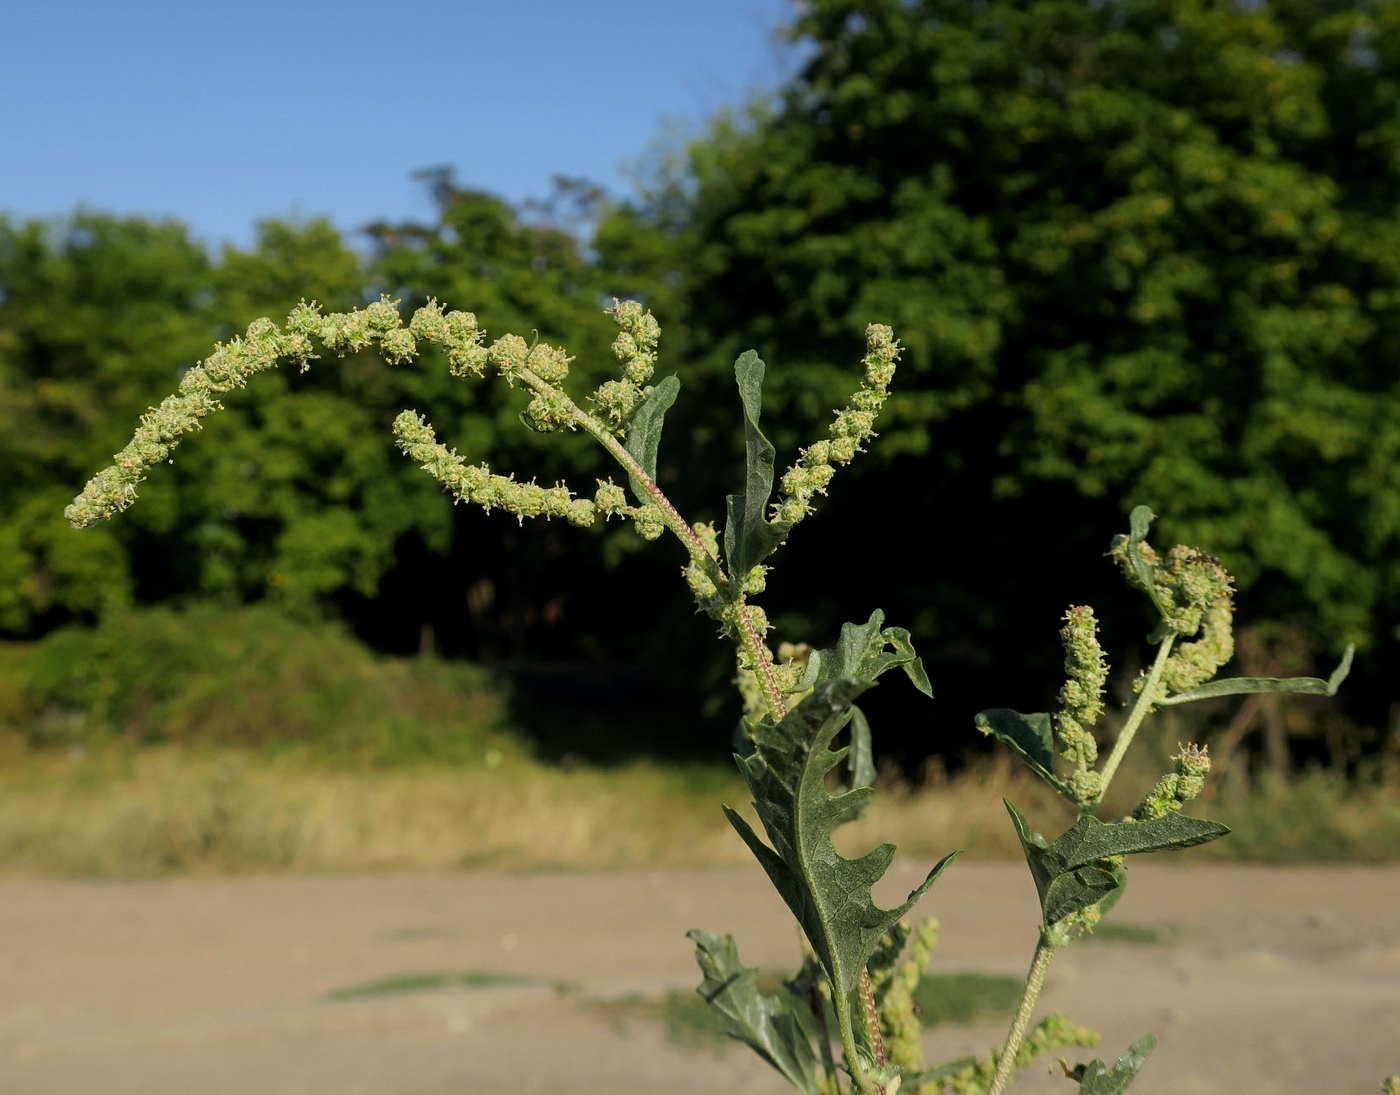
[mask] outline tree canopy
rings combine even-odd
[[[1168,536],[1217,549],[1241,584],[1252,616],[1308,619],[1328,646],[1352,640],[1393,648],[1400,613],[1400,4],[1366,0],[1233,2],[1218,0],[810,0],[793,28],[811,57],[782,95],[744,116],[721,119],[658,189],[650,224],[673,240],[696,343],[718,346],[717,360],[753,344],[789,379],[788,414],[815,420],[834,399],[846,345],[871,317],[893,325],[908,349],[873,458],[891,466],[868,474],[872,489],[914,492],[939,529],[925,556],[960,584],[960,560],[1011,579],[981,615],[925,569],[922,603],[939,606],[924,630],[992,634],[1025,615],[1006,601],[1040,582],[1092,527],[1140,502],[1154,505]]]

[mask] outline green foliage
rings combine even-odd
[[[769,394],[795,431],[819,420],[841,391],[838,348],[877,313],[899,330],[907,350],[900,387],[886,407],[877,462],[902,460],[895,470],[868,469],[859,502],[957,512],[976,536],[944,546],[955,565],[917,570],[911,545],[907,583],[924,607],[915,634],[973,636],[995,650],[1021,649],[1026,601],[1047,569],[1074,568],[1083,533],[1108,511],[1150,497],[1169,515],[1171,536],[1212,546],[1239,580],[1253,618],[1302,619],[1330,644],[1393,642],[1400,619],[1400,414],[1400,218],[1391,199],[1400,169],[1393,118],[1400,65],[1400,8],[1351,0],[1332,4],[1053,0],[813,0],[795,17],[794,32],[809,60],[774,102],[719,120],[656,179],[649,227],[670,240],[695,345],[715,347],[707,362],[715,377],[742,345],[789,366]],[[1067,535],[1035,540],[1040,563],[1022,573],[1026,535],[1004,535],[1015,496],[1018,530],[1054,527]],[[961,595],[963,570],[998,576],[976,599]],[[855,512],[855,499],[838,500],[829,520]]]
[[[758,969],[742,965],[732,936],[719,937],[696,929],[687,935],[696,943],[697,957],[704,979],[697,992],[721,1019],[725,1033],[749,1045],[792,1084],[794,1088],[809,1095],[821,1095],[819,1062],[811,1043],[815,1022],[810,1011],[787,994],[769,995],[758,990]]]
[[[1084,816],[1052,842],[1031,832],[1025,819],[1010,802],[1006,804],[1021,840],[1040,898],[1046,930],[1072,915],[1097,905],[1124,885],[1122,876],[1115,871],[1116,861],[1130,854],[1185,848],[1209,842],[1230,832],[1227,826],[1174,814],[1142,822],[1128,820],[1106,824],[1091,816]]]
[[[754,733],[755,754],[743,761],[741,771],[755,797],[755,806],[773,848],[766,847],[739,814],[726,807],[728,818],[757,857],[805,932],[839,998],[851,994],[879,940],[943,872],[952,857],[944,858],[898,908],[883,910],[874,905],[869,888],[883,876],[893,858],[894,845],[884,844],[853,861],[837,853],[830,839],[835,826],[872,796],[873,788],[859,785],[834,796],[826,790],[825,776],[845,758],[844,750],[832,751],[829,746],[851,717],[851,703],[870,684],[848,679],[821,685],[785,718]]]
[[[471,666],[424,659],[394,661],[376,657],[336,626],[295,621],[266,606],[234,611],[146,609],[111,615],[99,629],[73,625],[54,631],[36,644],[1,648],[14,655],[0,660],[8,702],[0,705],[0,725],[36,746],[99,747],[109,741],[271,749],[312,748],[326,759],[388,764],[421,762],[480,763],[488,749],[514,749],[504,736],[504,696],[485,674]]]
[[[430,972],[398,975],[331,991],[325,997],[330,1000],[342,1000],[428,991],[449,988],[476,988],[537,984],[527,978],[487,972],[469,971],[465,972]]]
[[[1071,1078],[1078,1080],[1080,1095],[1122,1095],[1156,1046],[1155,1036],[1147,1035],[1133,1042],[1126,1054],[1118,1058],[1111,1069],[1106,1068],[1101,1060],[1095,1059],[1087,1064],[1079,1066],[1070,1073]]]

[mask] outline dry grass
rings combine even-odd
[[[161,747],[68,758],[49,752],[14,752],[0,764],[0,871],[13,874],[94,877],[137,877],[176,873],[457,869],[479,866],[550,869],[747,863],[748,853],[719,813],[718,804],[748,802],[739,780],[722,769],[635,765],[611,770],[545,767],[519,754],[500,754],[497,767],[331,767],[302,755],[200,751]],[[1323,775],[1206,804],[1202,812],[1236,826],[1237,834],[1202,851],[1211,856],[1268,861],[1394,860],[1400,856],[1400,792],[1382,787],[1358,788]],[[1068,811],[1031,778],[1004,762],[974,768],[954,778],[934,778],[920,791],[886,785],[864,819],[840,830],[838,844],[849,854],[892,839],[905,855],[929,859],[960,847],[976,858],[1020,857],[1001,799],[1008,796],[1051,835],[1071,820]]]
[[[23,874],[94,877],[135,877],[174,873],[450,869],[488,865],[525,869],[604,868],[626,865],[718,865],[748,862],[749,854],[720,814],[718,803],[745,804],[748,796],[737,777],[718,769],[634,765],[613,770],[549,768],[517,755],[503,758],[498,767],[359,769],[323,766],[300,756],[271,757],[255,752],[198,752],[165,747],[68,758],[51,754],[13,754],[0,768],[0,871]],[[1009,779],[1006,769],[990,768],[917,794],[893,787],[866,819],[843,830],[843,848],[894,838],[908,854],[927,856],[961,846],[986,855],[1016,854],[999,794],[1030,800],[1035,790]]]

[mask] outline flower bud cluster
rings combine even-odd
[[[203,418],[220,408],[219,396],[245,385],[252,376],[287,359],[303,365],[314,355],[306,329],[313,325],[318,334],[327,326],[312,306],[303,305],[293,312],[294,321],[285,332],[268,319],[258,319],[248,326],[245,336],[217,346],[207,359],[184,373],[177,392],[143,415],[131,441],[114,458],[113,465],[98,473],[66,509],[65,516],[75,528],[87,528],[129,507],[136,499],[136,487],[147,469],[167,459],[186,433],[199,428]],[[354,335],[342,335],[343,327],[331,325],[330,336],[368,340],[376,333],[362,313],[355,313]]]
[[[1075,605],[1067,610],[1064,617],[1066,622],[1060,633],[1066,657],[1064,664],[1067,679],[1058,696],[1063,712],[1081,725],[1094,725],[1103,710],[1102,698],[1108,674],[1106,659],[1097,637],[1098,625],[1092,607]]]
[[[1144,541],[1138,550],[1154,572],[1153,588],[1164,613],[1163,627],[1183,639],[1200,634],[1198,639],[1178,645],[1165,664],[1160,684],[1166,694],[1183,691],[1209,681],[1233,656],[1233,583],[1221,560],[1180,544],[1170,550],[1164,560]],[[1143,588],[1127,556],[1127,537],[1118,536],[1110,552],[1119,563],[1131,585]]]
[[[1098,745],[1094,736],[1087,728],[1095,723],[1103,711],[1102,697],[1108,671],[1104,654],[1097,638],[1097,622],[1091,607],[1075,606],[1067,610],[1061,637],[1066,656],[1064,664],[1067,679],[1059,694],[1061,712],[1053,719],[1062,757],[1075,766],[1067,779],[1072,797],[1081,805],[1097,800],[1101,789],[1101,774],[1093,770],[1098,757]]]
[[[790,710],[812,690],[802,688],[802,682],[806,675],[811,656],[816,650],[809,644],[784,642],[779,644],[776,661],[773,667],[773,674],[779,690]]]
[[[481,345],[482,335],[475,315],[459,311],[444,313],[436,301],[430,300],[427,305],[418,309],[410,321],[409,331],[414,335],[441,347],[446,353],[451,375],[458,378],[483,376],[488,359],[488,351]]]
[[[422,417],[411,411],[404,411],[395,420],[393,430],[399,447],[459,500],[479,505],[488,511],[496,507],[504,509],[523,521],[525,517],[561,517],[575,525],[586,527],[594,523],[598,507],[592,500],[574,498],[566,487],[543,488],[534,483],[521,483],[512,478],[494,474],[485,465],[468,465],[460,455],[437,442],[433,429]]]
[[[1133,818],[1140,821],[1154,820],[1180,810],[1184,804],[1198,797],[1204,789],[1205,779],[1212,768],[1207,746],[1187,745],[1179,747],[1179,753],[1173,757],[1175,771],[1163,777],[1133,812]]]
[[[915,994],[927,971],[938,940],[939,922],[931,916],[912,930],[902,921],[880,941],[885,953],[878,951],[868,964],[888,1061],[910,1071],[918,1071],[923,1065],[921,1026]],[[899,957],[908,941],[909,956],[901,962]]]
[[[814,497],[825,492],[837,465],[849,464],[864,442],[874,437],[874,422],[888,395],[900,349],[890,327],[873,323],[866,329],[867,353],[863,360],[865,369],[859,390],[854,394],[848,407],[838,412],[828,431],[829,437],[802,451],[797,462],[783,475],[781,482],[783,498],[775,507],[775,521],[795,524],[812,511]]]
[[[601,418],[615,429],[621,429],[642,400],[643,386],[652,376],[657,358],[660,329],[656,320],[638,301],[615,301],[608,313],[621,330],[611,347],[622,368],[622,379],[609,381],[601,385],[590,399]]]
[[[699,608],[713,618],[720,618],[725,601],[710,572],[692,559],[683,567],[683,575]],[[713,523],[696,522],[692,526],[692,530],[710,558],[718,562],[720,555],[719,538]]]
[[[519,336],[507,335],[485,350],[476,316],[458,311],[445,313],[435,300],[416,311],[407,329],[402,326],[396,301],[385,298],[349,313],[322,314],[317,304],[302,302],[289,315],[284,329],[265,317],[250,324],[243,337],[216,346],[209,357],[186,372],[176,393],[143,416],[131,442],[114,457],[114,465],[98,473],[64,512],[73,527],[89,527],[129,507],[136,500],[136,488],[147,469],[168,458],[185,434],[200,427],[201,419],[220,408],[218,396],[244,386],[253,375],[289,361],[305,370],[314,358],[314,340],[341,357],[376,345],[390,365],[414,359],[420,337],[445,349],[453,376],[481,375],[489,363],[513,384],[528,366],[553,387],[532,402],[526,416],[538,429],[556,429],[573,421],[577,411],[558,386],[567,375],[569,358],[563,351],[543,344],[530,349]],[[563,517],[557,498],[549,504]],[[575,504],[573,521],[582,514]]]

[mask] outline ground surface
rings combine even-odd
[[[696,974],[684,932],[693,926],[737,934],[746,963],[788,967],[797,953],[793,929],[756,869],[620,874],[295,877],[114,883],[0,881],[0,1091],[8,1095],[558,1095],[764,1095],[787,1090],[749,1051],[688,1052],[670,1045],[655,1024],[613,1020],[586,1001],[695,985]],[[1161,1044],[1132,1093],[1305,1095],[1377,1092],[1381,1076],[1400,1072],[1400,869],[1177,867],[1137,865],[1116,921],[1173,928],[1173,942],[1157,946],[1101,941],[1073,947],[1058,956],[1044,1003],[1103,1031],[1109,1060],[1142,1033],[1155,1032]],[[1023,866],[957,864],[921,907],[944,924],[936,968],[1021,974],[1034,939],[1034,897]],[[570,993],[535,984],[330,998],[335,991],[398,975],[471,971],[515,974],[575,984]],[[990,1046],[1003,1033],[997,1023],[939,1030],[929,1041],[938,1060]],[[1016,1088],[1026,1094],[1074,1089],[1041,1067]],[[890,882],[907,889],[918,877],[914,865],[893,870]]]

